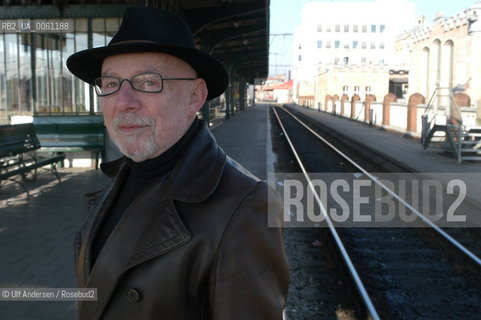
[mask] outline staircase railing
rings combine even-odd
[[[434,105],[433,100],[437,97],[437,93],[440,88],[437,87],[433,92],[423,113],[421,117],[422,122],[421,137],[421,144],[425,145],[430,143],[428,142],[430,141],[426,141],[428,136],[430,132],[433,128],[438,111],[434,112],[431,118],[429,118],[429,113],[433,107]]]
[[[461,112],[459,106],[457,106],[454,96],[450,88],[442,87],[437,87],[434,91],[422,116],[422,123],[421,142],[426,150],[430,143],[435,131],[445,131],[445,140],[451,148],[454,155],[458,162],[462,162],[462,143],[465,129],[462,123]],[[443,114],[446,115],[446,125],[439,125],[435,127],[435,118],[439,115],[439,111],[434,112],[431,118],[429,118],[430,112],[434,105],[433,101],[437,97],[439,106],[439,98],[443,96],[449,96],[449,102]],[[448,94],[442,95],[439,94],[440,90],[444,90],[448,92]],[[454,114],[459,115],[458,117],[454,117]]]

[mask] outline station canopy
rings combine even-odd
[[[0,19],[43,18],[47,19],[58,18],[107,17],[122,16],[124,11],[128,6],[137,5],[143,5],[165,8],[176,12],[187,20],[196,38],[196,45],[211,54],[223,63],[231,75],[242,78],[246,82],[253,83],[255,78],[267,78],[268,70],[269,10],[269,0],[105,0],[2,0],[0,8]]]

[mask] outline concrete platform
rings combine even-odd
[[[52,173],[41,174],[36,181],[27,185],[32,194],[30,199],[26,200],[25,194],[21,188],[13,184],[0,188],[0,288],[25,287],[67,288],[76,286],[74,274],[73,257],[73,241],[75,232],[79,229],[83,219],[83,193],[100,189],[107,181],[100,171],[64,168],[59,170],[63,182],[59,185]],[[261,178],[266,178],[266,130],[267,106],[253,106],[224,122],[213,130],[216,139],[228,154]],[[76,319],[75,303],[69,302],[0,302],[0,319],[17,320],[43,319],[48,320],[71,320]]]
[[[240,113],[230,120],[225,120],[222,125],[212,130],[215,137],[219,144],[229,156],[245,167],[255,175],[262,179],[267,179],[267,160],[266,149],[270,142],[267,138],[267,133],[268,105],[256,105]]]
[[[63,182],[59,184],[54,175],[50,173],[41,174],[36,181],[27,184],[32,196],[28,201],[22,189],[15,185],[3,186],[0,191],[0,287],[33,287],[66,288],[76,287],[73,265],[73,245],[74,235],[83,221],[83,194],[89,190],[101,188],[107,181],[98,170],[60,169],[59,173]],[[76,319],[76,313],[75,304],[71,302],[0,302],[0,319],[20,319],[24,320],[37,319]]]
[[[439,150],[429,148],[424,151],[418,139],[408,138],[404,138],[401,133],[396,133],[384,130],[377,127],[370,127],[364,123],[337,116],[324,112],[320,112],[316,110],[293,105],[289,106],[321,123],[324,127],[328,128],[332,131],[345,136],[365,147],[373,150],[392,160],[400,163],[413,171],[422,172],[481,172],[481,162],[474,163],[466,161],[460,164],[457,163],[455,159],[447,155],[441,154]]]

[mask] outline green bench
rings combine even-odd
[[[41,157],[37,156],[36,152],[41,146],[37,137],[32,123],[27,124],[9,125],[0,125],[0,188],[6,180],[21,184],[29,198],[29,191],[23,182],[30,181],[34,181],[37,176],[37,169],[50,165],[50,169],[47,169],[55,174],[60,184],[61,180],[56,169],[56,164],[64,159],[66,155],[59,155],[51,157]],[[16,177],[21,177],[21,180],[17,180]]]
[[[52,154],[80,151],[90,151],[95,161],[95,168],[98,169],[100,156],[103,156],[105,145],[105,130],[102,116],[37,116],[33,118],[33,123],[42,147],[40,151]]]

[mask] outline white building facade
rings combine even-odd
[[[301,25],[297,27],[294,36],[294,60],[293,64],[294,94],[294,99],[306,101],[306,97],[312,96],[312,105],[317,107],[324,102],[322,97],[328,94],[346,94],[350,97],[354,94],[366,94],[363,90],[371,87],[368,78],[365,83],[339,84],[345,92],[323,92],[324,88],[318,84],[318,75],[328,73],[335,67],[337,72],[345,66],[347,73],[351,69],[357,69],[367,67],[378,70],[401,69],[405,68],[406,58],[394,55],[394,43],[397,35],[410,28],[415,24],[415,9],[414,4],[406,0],[378,0],[362,2],[307,2],[303,9]],[[357,93],[354,88],[359,88]]]
[[[405,32],[404,37],[399,42],[410,48],[410,63],[409,86],[411,94],[417,92],[423,94],[429,101],[433,96],[433,104],[443,107],[450,105],[449,93],[463,92],[470,97],[470,105],[465,105],[461,107],[478,107],[478,125],[481,125],[481,61],[480,57],[481,51],[481,2],[478,2],[453,16],[439,16],[430,24],[421,24],[414,28]]]

